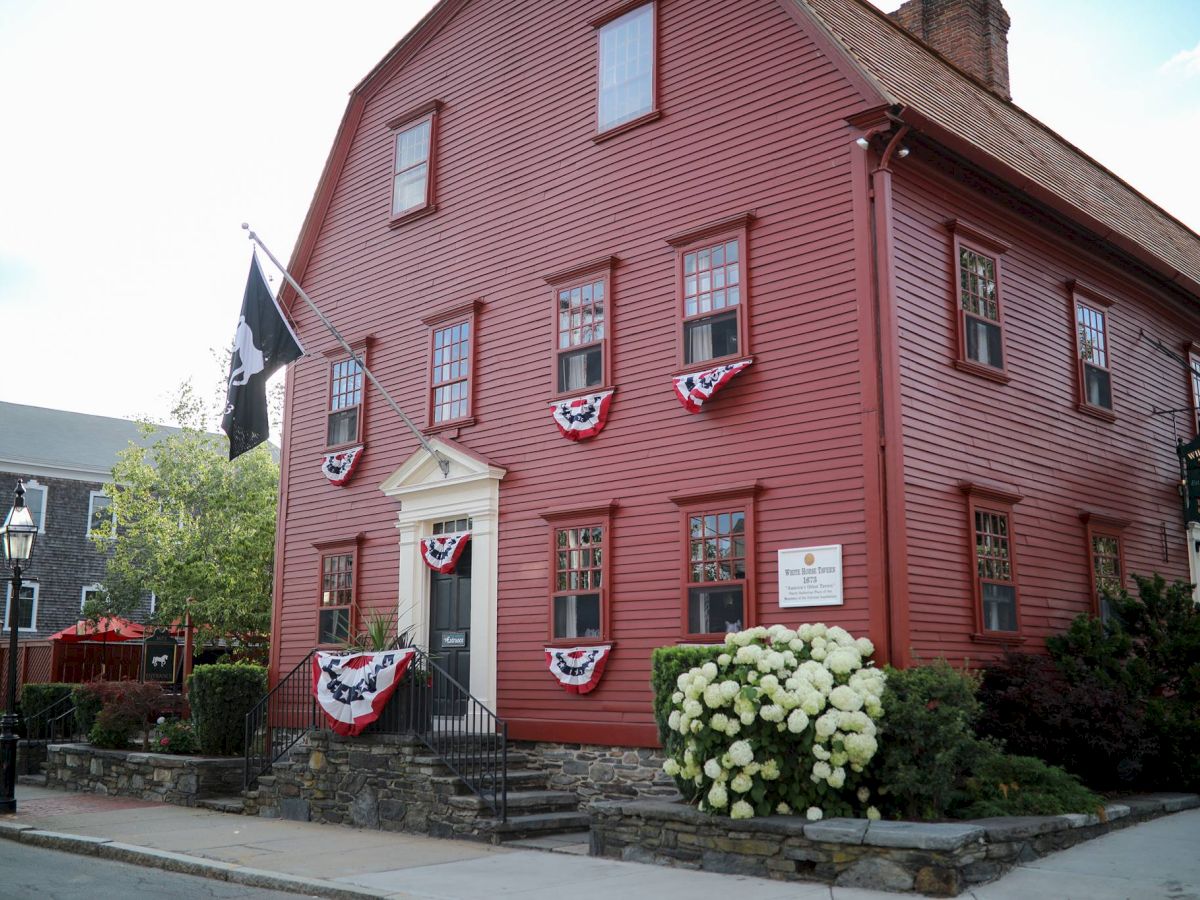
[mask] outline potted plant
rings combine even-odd
[[[427,731],[431,728],[433,707],[432,696],[432,673],[425,667],[423,655],[419,660],[414,660],[396,687],[395,691],[379,718],[364,730],[368,733],[398,733],[412,731]],[[395,611],[374,611],[367,616],[360,631],[347,645],[347,650],[359,652],[383,652],[417,647],[411,629],[399,630]]]

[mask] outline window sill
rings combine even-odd
[[[564,401],[616,390],[615,385],[601,385],[603,386],[588,387],[573,391],[553,394],[547,402],[548,405]]]
[[[659,108],[638,117],[596,133],[592,139],[594,143],[600,143],[625,133],[641,125],[658,120],[662,117],[662,112]]]
[[[391,229],[397,228],[407,223],[431,214],[437,211],[437,204],[425,204],[427,205],[415,208],[397,216],[391,217],[387,225]]]
[[[972,641],[979,643],[993,644],[998,645],[1011,645],[1024,643],[1027,639],[1024,635],[1018,632],[985,632],[983,633],[975,632],[970,635]]]
[[[677,646],[724,646],[727,632],[723,632],[718,634],[704,635],[685,635],[679,638],[675,642]]]
[[[548,650],[559,650],[582,646],[605,646],[611,649],[615,647],[617,642],[615,640],[603,638],[585,638],[572,639],[566,638],[556,638],[548,640],[543,646]]]
[[[966,360],[957,359],[953,362],[955,368],[961,371],[1002,384],[1008,384],[1012,378],[1003,370]]]
[[[739,362],[746,362],[753,363],[757,357],[750,355],[739,355],[727,356],[692,364],[677,368],[670,373],[671,377],[677,377],[699,373],[721,366],[733,364]]]
[[[476,421],[474,416],[429,425],[421,429],[422,433],[428,435],[474,425]]]
[[[1077,402],[1077,407],[1078,411],[1084,414],[1101,420],[1109,423],[1113,423],[1118,419],[1113,411],[1102,407],[1098,407],[1084,402]]]
[[[352,442],[335,445],[326,446],[322,452],[324,454],[329,454],[341,452],[359,447],[366,448],[366,442],[356,440]]]

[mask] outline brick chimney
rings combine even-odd
[[[909,0],[889,15],[891,19],[959,67],[979,80],[1006,99],[1011,99],[1009,84],[1007,34],[1011,20],[999,0]]]

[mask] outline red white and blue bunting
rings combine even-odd
[[[424,538],[421,541],[421,550],[424,560],[429,567],[440,574],[447,574],[452,573],[458,561],[470,538],[470,531],[461,533]]]
[[[546,662],[550,672],[565,690],[571,693],[582,694],[592,691],[600,682],[611,647],[609,645],[566,648],[545,648]]]
[[[610,390],[557,401],[551,404],[554,421],[563,437],[573,441],[577,441],[593,437],[603,429],[607,419],[614,391]]]
[[[676,395],[684,407],[691,413],[698,413],[704,403],[737,374],[749,366],[753,360],[744,360],[737,362],[718,366],[708,370],[674,377],[673,382]]]
[[[316,652],[313,658],[313,694],[334,733],[345,736],[355,736],[378,718],[413,658],[415,652],[411,649],[342,655],[332,652]]]
[[[353,448],[324,455],[321,469],[323,473],[332,484],[341,486],[348,483],[363,454],[364,446],[358,446]]]

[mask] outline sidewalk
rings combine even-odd
[[[19,786],[17,816],[0,816],[0,837],[48,847],[304,895],[338,898],[385,897],[419,900],[471,900],[484,896],[544,900],[652,897],[656,900],[889,900],[901,895],[801,883],[787,883],[590,858],[566,852],[543,852],[395,833],[247,817],[163,804]],[[961,896],[987,900],[1143,900],[1200,896],[1200,810],[1192,810],[1126,829],[1016,869],[999,881]]]

